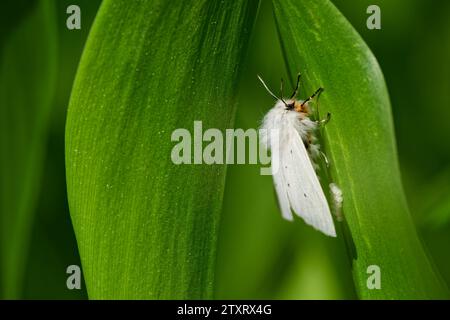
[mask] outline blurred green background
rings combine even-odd
[[[73,81],[86,38],[101,0],[15,1],[8,0],[1,3],[0,47],[1,51],[0,88],[0,169],[2,182],[0,192],[0,298],[78,299],[87,297],[84,284],[81,291],[66,289],[66,267],[80,262],[67,204],[64,161],[64,130],[66,111]],[[425,246],[444,279],[450,284],[450,128],[450,2],[442,0],[349,1],[333,0],[334,4],[339,8],[369,45],[382,67],[391,97],[402,177],[410,208]],[[355,298],[350,266],[343,240],[326,238],[298,220],[292,223],[282,220],[277,206],[270,176],[261,176],[257,165],[230,165],[228,169],[218,253],[216,298],[340,299]],[[256,74],[261,74],[271,87],[277,88],[281,77],[288,79],[275,27],[270,0],[262,0],[241,85],[235,128],[256,128],[273,102],[257,81]],[[72,4],[80,5],[82,15],[82,30],[66,29],[66,8]],[[368,30],[366,26],[366,8],[374,3],[381,7],[382,30]],[[23,237],[21,248],[23,270],[10,271],[10,257],[16,255],[10,237]],[[18,225],[30,225],[15,232],[16,211],[25,217]],[[38,95],[31,101],[34,92],[46,92],[48,99]],[[16,281],[6,281],[11,273]],[[306,78],[309,70],[300,70]],[[45,111],[39,107],[47,104]]]

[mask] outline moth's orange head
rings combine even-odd
[[[308,103],[303,104],[303,102],[296,100],[295,99],[294,105],[294,109],[295,111],[300,113],[309,114],[310,112],[310,107],[309,109]]]

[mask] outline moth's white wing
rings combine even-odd
[[[290,204],[288,197],[287,182],[285,181],[285,177],[283,171],[280,167],[275,167],[272,163],[272,173],[274,184],[278,198],[278,201],[283,218],[287,220],[292,221],[293,217]],[[281,149],[279,148],[273,148],[271,152],[272,152],[272,159],[280,159],[281,155],[280,153]]]
[[[277,184],[277,180],[281,180],[285,190],[281,187],[277,192],[281,203],[286,194],[291,207],[296,214],[302,218],[308,224],[321,231],[327,235],[335,237],[336,233],[329,206],[313,166],[303,142],[296,129],[292,127],[285,127],[284,141],[280,145],[279,151],[280,161],[280,168],[277,179],[274,175],[275,186]]]

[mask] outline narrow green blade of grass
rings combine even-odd
[[[434,176],[430,176],[426,182],[420,186],[421,190],[416,192],[413,204],[416,220],[421,229],[431,231],[442,228],[446,228],[450,226],[450,167],[449,167],[442,170]],[[415,185],[414,191],[420,187]]]
[[[420,234],[428,250],[440,272],[448,286],[450,283],[450,259],[448,247],[450,240],[450,168],[446,168],[430,178],[425,184],[420,185],[421,189],[418,193],[421,199],[416,199],[416,205],[414,208],[417,224],[420,228]]]
[[[2,28],[0,62],[0,175],[1,179],[0,196],[0,297],[14,299],[22,297],[23,280],[36,202],[39,192],[39,184],[43,168],[43,160],[46,143],[46,137],[56,79],[56,41],[56,22],[54,2],[47,0],[20,2],[2,4],[2,18],[6,15],[10,15],[18,19],[5,19],[11,23]],[[20,16],[22,9],[24,14]]]
[[[226,129],[232,126],[235,108],[235,95],[239,73],[258,5],[257,1],[226,2],[203,0],[193,2],[159,0],[155,1],[107,1],[103,2],[86,45],[75,82],[69,107],[66,131],[66,164],[70,210],[78,242],[89,298],[210,298],[212,293],[218,222],[224,187],[225,165],[175,165],[171,159],[171,149],[177,143],[171,141],[172,132],[178,128],[187,128],[192,134],[194,120],[201,120],[204,128]]]
[[[338,236],[347,237],[349,252],[353,261],[353,274],[358,294],[362,298],[448,298],[448,292],[446,286],[435,272],[422,247],[411,219],[401,184],[389,99],[382,73],[373,55],[360,37],[338,10],[327,0],[273,0],[274,10],[287,65],[292,78],[300,71],[304,74],[305,86],[304,97],[321,85],[326,89],[321,98],[321,113],[332,112],[332,118],[324,131],[325,150],[332,163],[332,175],[344,192],[344,213],[348,227]],[[367,270],[370,265],[378,265],[381,271],[381,289],[367,289]]]

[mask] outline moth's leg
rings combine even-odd
[[[319,127],[324,126],[330,121],[331,117],[331,113],[328,112],[326,118],[321,120],[317,120],[316,123]]]
[[[324,88],[320,87],[315,91],[313,95],[306,99],[301,105],[302,106],[309,102],[311,100],[316,97],[317,102],[316,109],[316,119],[320,119],[319,103],[319,99],[321,94],[324,90]],[[329,121],[329,119],[330,115],[328,113],[327,118],[327,120],[323,121],[324,120],[318,122],[325,124]]]
[[[330,164],[328,158],[324,152],[322,151],[320,151],[320,154],[323,159],[325,163],[327,168],[329,168]]]
[[[303,106],[311,100],[315,98],[318,95],[324,90],[322,87],[318,88],[313,94],[314,95],[312,95],[305,100],[304,99],[303,103],[300,105]]]

